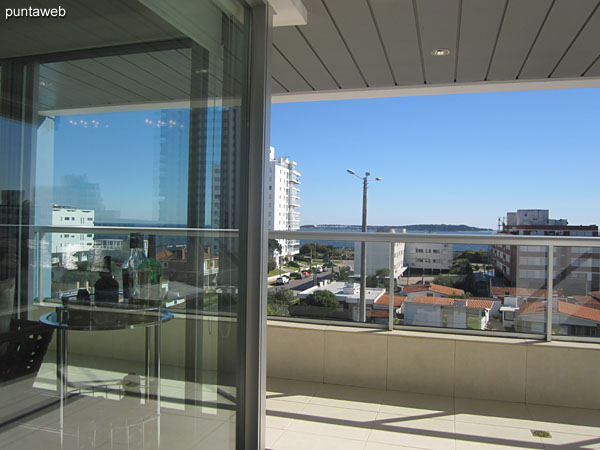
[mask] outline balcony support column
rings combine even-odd
[[[388,321],[388,329],[393,332],[394,326],[394,316],[395,310],[394,301],[395,279],[395,243],[390,241],[389,276],[389,288]]]
[[[273,11],[269,4],[261,0],[251,1],[252,24],[251,29],[249,109],[248,151],[242,166],[242,177],[241,184],[244,188],[241,197],[241,216],[248,220],[240,228],[240,254],[241,266],[246,273],[242,276],[241,292],[245,294],[240,301],[240,328],[238,344],[240,348],[239,373],[242,381],[238,386],[238,397],[244,401],[238,406],[236,450],[265,450],[266,380],[267,255],[268,235],[266,216],[265,186],[267,177],[270,145],[271,70],[272,32]]]
[[[550,342],[552,340],[553,306],[553,265],[554,245],[547,245],[547,256],[548,260],[547,269],[547,285],[546,283],[547,292],[546,296],[547,302],[546,331],[546,341]]]

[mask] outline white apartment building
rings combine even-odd
[[[416,269],[436,271],[441,271],[448,270],[452,267],[453,261],[453,244],[425,243],[406,243],[404,264],[410,269]]]
[[[297,163],[287,158],[275,158],[275,148],[270,146],[270,158],[267,188],[268,210],[267,208],[268,218],[269,230],[298,230],[300,217],[299,208],[299,194],[300,190],[298,186],[300,183],[299,179],[301,175],[297,170]],[[281,246],[281,250],[280,254],[275,256],[278,260],[286,257],[290,258],[299,253],[299,241],[278,240]]]
[[[67,253],[72,254],[76,252],[92,250],[94,247],[94,241],[93,234],[79,233],[52,233],[52,253]],[[52,218],[52,225],[61,226],[94,226],[95,214],[95,210],[86,210],[66,207],[66,206],[53,205]]]
[[[382,269],[389,269],[390,263],[390,247],[388,243],[372,242],[366,243],[366,276],[376,275],[377,270]],[[406,269],[405,262],[405,243],[394,243],[394,270],[393,277],[396,278],[402,275]],[[355,242],[354,263],[354,271],[357,275],[361,273],[361,259],[362,247],[360,242]],[[395,230],[390,231],[395,233]]]

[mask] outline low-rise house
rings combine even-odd
[[[600,308],[586,306],[563,299],[553,298],[553,329],[558,331],[560,335],[581,336],[600,336]],[[545,333],[546,307],[547,301],[536,301],[534,302],[528,302],[521,305],[515,320],[515,330],[518,332],[533,333]]]
[[[336,297],[342,308],[351,312],[352,320],[358,320],[359,314],[358,308],[360,301],[360,284],[351,282],[341,282],[321,283],[317,286],[314,286],[301,292],[297,295],[300,300],[319,290],[326,290],[332,292]],[[375,302],[385,293],[385,289],[381,288],[367,288],[365,291],[365,298],[367,310],[367,314],[372,309]]]
[[[464,291],[460,289],[450,287],[427,282],[428,283],[423,284],[403,286],[400,293],[409,300],[417,296],[433,296],[440,297],[459,296],[464,295]]]
[[[368,317],[371,322],[384,324],[388,324],[389,310],[389,306],[390,296],[386,293],[380,297],[373,303],[372,310],[369,312]],[[394,297],[394,315],[396,316],[401,313],[401,306],[406,298],[402,296],[396,295]]]
[[[527,288],[515,287],[493,286],[491,290],[492,292],[492,297],[497,298],[502,300],[505,297],[521,297],[534,298],[545,299],[547,293],[546,289],[533,289]]]
[[[404,324],[409,325],[438,327],[461,328],[477,329],[482,330],[486,329],[490,315],[490,311],[493,307],[494,303],[493,299],[460,299],[444,297],[416,296],[403,302],[402,309],[404,316]]]

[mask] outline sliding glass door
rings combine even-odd
[[[186,448],[231,449],[239,445],[246,398],[245,369],[248,216],[247,201],[248,160],[250,8],[236,1],[160,1],[156,0],[87,2],[64,0],[65,17],[12,17],[0,29],[0,393],[0,448]]]

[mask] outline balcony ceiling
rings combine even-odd
[[[308,16],[307,25],[281,26],[274,29],[272,61],[273,102],[424,94],[489,90],[600,86],[600,0],[304,0]],[[161,3],[154,0],[135,2],[106,0],[100,4],[71,0],[63,0],[68,16],[62,19],[13,19],[5,21],[0,29],[0,59],[73,50],[91,49],[88,57],[53,59],[40,67],[40,109],[57,112],[62,110],[128,107],[139,108],[151,103],[185,106],[190,94],[191,52],[186,49],[151,44],[163,42],[180,42],[184,36],[177,30],[186,23],[178,12],[156,14]],[[212,27],[211,36],[221,36],[215,25],[219,12],[211,3],[201,3],[204,23],[197,25],[203,30]],[[149,43],[143,53],[93,52],[96,47],[124,46],[137,43]],[[209,40],[195,28],[186,34],[212,51],[218,51],[218,42]],[[448,56],[432,56],[433,49],[449,49]],[[210,85],[218,96],[220,80],[214,79]],[[15,7],[9,0],[0,0],[0,6]]]
[[[352,92],[392,92],[407,87],[422,87],[541,80],[588,80],[590,85],[600,86],[600,13],[599,0],[304,0],[308,13],[307,25],[275,28],[273,42],[273,91],[275,100],[337,98],[336,93],[353,97]],[[448,56],[434,56],[430,53],[436,49],[449,49]]]

